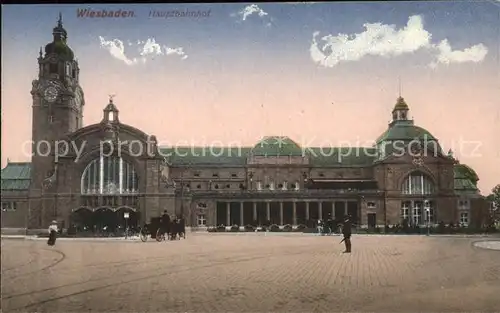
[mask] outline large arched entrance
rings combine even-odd
[[[93,212],[91,208],[87,207],[81,207],[72,211],[70,218],[70,228],[74,229],[75,232],[80,232],[89,231],[93,230],[94,221],[93,220]]]
[[[139,225],[139,213],[134,209],[130,207],[126,206],[121,206],[123,207],[118,208],[115,213],[120,226],[120,228],[125,229],[128,227],[130,229],[136,229]]]

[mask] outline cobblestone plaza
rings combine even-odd
[[[54,247],[48,247],[44,240],[2,240],[2,312],[11,312],[265,312],[466,312],[498,312],[500,305],[500,252],[492,249],[495,244],[484,244],[484,239],[476,238],[420,236],[353,236],[353,254],[340,254],[344,245],[339,245],[340,237],[299,235],[245,234],[190,234],[187,240],[157,243],[153,241],[141,242],[99,240],[93,239],[82,240],[60,239]]]

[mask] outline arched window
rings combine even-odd
[[[409,175],[404,181],[402,187],[402,193],[410,195],[425,195],[434,193],[435,189],[432,180],[426,175],[420,172],[414,172]]]
[[[138,178],[134,167],[121,158],[116,156],[108,157],[100,156],[100,157],[90,162],[83,173],[81,180],[81,190],[82,194],[132,194],[138,192]]]

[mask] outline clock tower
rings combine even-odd
[[[63,139],[65,134],[73,132],[82,127],[84,99],[83,91],[79,84],[79,67],[73,52],[67,43],[68,35],[64,28],[61,13],[59,19],[56,26],[53,30],[53,40],[46,45],[44,49],[40,48],[38,60],[39,69],[38,78],[33,81],[31,93],[33,102],[32,107],[32,165],[31,174],[32,178],[31,189],[38,190],[42,188],[43,181],[55,172],[54,159],[52,155],[54,148],[54,141]]]

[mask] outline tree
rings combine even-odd
[[[497,222],[500,218],[500,184],[497,184],[492,190],[492,194],[490,194],[487,198],[487,200],[493,203],[493,208],[494,210],[492,216],[493,214],[493,220],[497,220]]]
[[[495,208],[500,209],[500,184],[497,184],[492,190],[491,200],[494,204]]]

